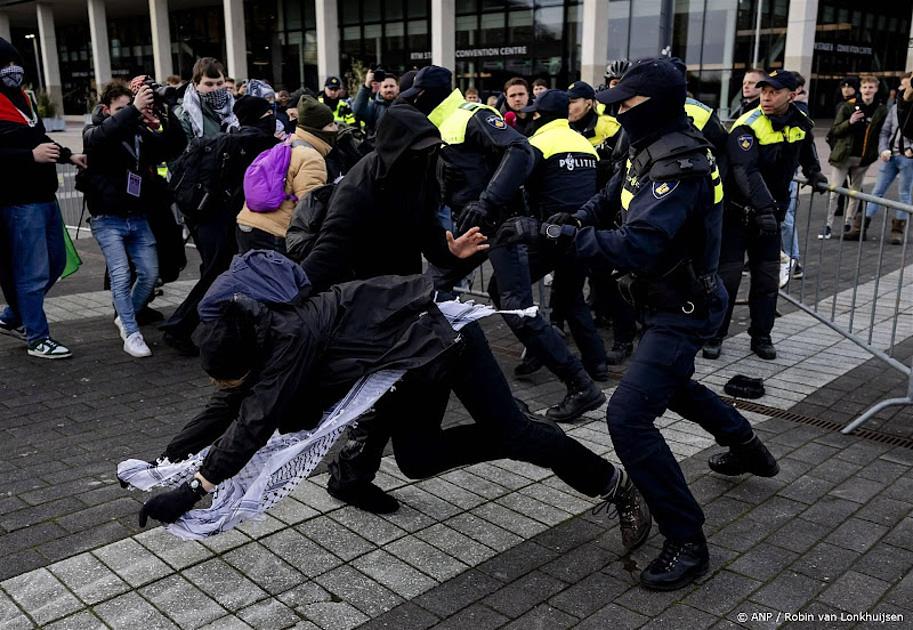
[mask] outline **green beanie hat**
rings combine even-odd
[[[310,96],[305,95],[299,100],[297,108],[298,114],[297,126],[302,127],[319,130],[334,121],[333,113],[327,106]]]

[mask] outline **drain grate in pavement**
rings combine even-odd
[[[807,416],[742,399],[732,398],[726,398],[727,402],[739,409],[752,412],[801,424],[812,426],[826,430],[838,432],[845,426],[832,421]],[[913,438],[893,435],[865,428],[859,428],[851,435],[872,441],[884,444],[913,450]]]

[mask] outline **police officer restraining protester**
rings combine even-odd
[[[771,338],[778,296],[781,241],[780,228],[790,201],[790,184],[799,164],[814,191],[828,179],[822,174],[812,134],[813,123],[793,102],[798,85],[794,73],[779,69],[757,83],[761,91],[760,106],[744,114],[733,123],[728,137],[726,153],[730,163],[726,184],[727,198],[725,206],[720,264],[720,273],[730,297],[729,307],[717,333],[704,347],[703,356],[710,359],[719,357],[723,340],[727,334],[747,252],[751,278],[749,297],[751,350],[763,360],[772,360],[777,356]]]
[[[411,103],[439,129],[444,143],[440,155],[443,205],[449,207],[456,219],[458,232],[464,233],[474,227],[480,227],[483,233],[492,235],[505,218],[527,212],[519,188],[527,181],[535,163],[535,154],[526,138],[507,125],[497,111],[484,105],[466,102],[459,90],[452,88],[452,73],[448,69],[432,65],[419,71],[411,88],[401,93],[401,99]],[[548,410],[547,416],[554,421],[571,421],[603,404],[605,397],[579,359],[572,354],[556,330],[540,314],[526,319],[506,314],[505,320],[522,343],[567,385],[567,394],[562,401]],[[499,308],[512,310],[531,307],[533,303],[529,254],[522,244],[506,244],[486,252],[494,270],[494,277],[488,291]],[[440,291],[451,291],[454,283],[471,271],[472,266],[439,275],[435,284]],[[469,259],[474,266],[484,263],[484,253]]]
[[[620,281],[637,309],[643,325],[641,341],[607,407],[607,422],[616,452],[644,498],[666,540],[658,557],[640,574],[641,584],[650,589],[671,590],[684,586],[708,570],[708,548],[702,529],[704,515],[686,484],[682,471],[654,422],[667,408],[700,425],[729,451],[710,457],[710,469],[725,475],[753,474],[770,477],[778,474],[779,465],[756,436],[747,420],[708,388],[693,380],[694,358],[702,343],[715,333],[726,311],[727,295],[717,275],[722,216],[722,187],[709,144],[685,116],[686,80],[671,60],[662,58],[637,61],[614,88],[598,94],[602,103],[619,104],[617,118],[631,140],[627,170],[617,175],[615,204],[620,206],[624,221],[618,229],[599,229],[600,218],[583,211],[563,218],[562,224],[530,225],[529,220],[515,219],[505,223],[496,238],[532,241],[542,236],[572,248],[582,263],[602,272],[623,274]]]

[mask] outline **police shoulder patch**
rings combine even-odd
[[[496,129],[505,129],[507,125],[504,120],[500,116],[492,114],[485,119],[488,124]]]
[[[749,151],[752,147],[754,143],[754,136],[751,134],[743,134],[739,136],[738,135],[737,140],[738,146],[744,151]]]
[[[676,189],[679,184],[679,180],[673,180],[671,181],[661,181],[653,182],[652,191],[653,195],[656,199],[660,199],[667,195]]]

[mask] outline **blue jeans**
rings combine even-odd
[[[143,217],[122,217],[110,215],[94,216],[90,222],[92,232],[104,255],[108,269],[115,308],[127,336],[139,331],[135,316],[135,312],[143,307],[153,290],[158,274],[158,263],[155,240],[147,220]],[[131,262],[137,275],[131,291]]]
[[[900,175],[898,191],[899,199],[902,203],[911,204],[913,196],[913,159],[902,156],[892,156],[888,162],[883,162],[876,184],[871,194],[875,196],[883,196],[895,178]],[[866,209],[866,218],[873,218],[883,206],[869,202]],[[895,210],[895,219],[905,220],[910,216],[899,210]]]
[[[798,237],[795,231],[795,217],[798,200],[798,182],[792,181],[790,185],[790,201],[783,221],[781,224],[781,246],[784,252],[788,254],[791,259],[799,260],[800,256]]]
[[[43,308],[44,297],[64,270],[66,259],[62,218],[56,201],[0,207],[0,285],[8,305],[0,316],[9,326],[24,326],[29,343],[49,338],[49,327]]]

